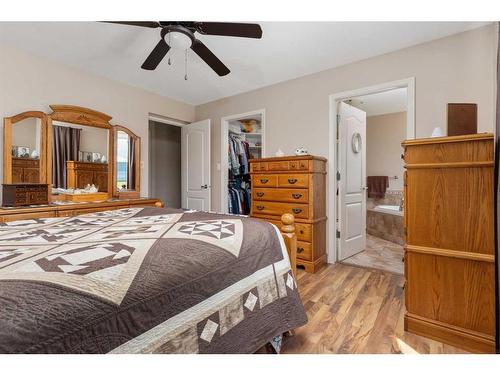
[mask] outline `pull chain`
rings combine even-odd
[[[169,48],[171,45],[171,35],[170,33],[168,34],[169,38]],[[171,64],[171,60],[169,55],[168,62],[169,67]]]
[[[186,81],[188,80],[187,69],[187,56],[188,52],[186,48],[185,53],[185,73],[184,80]]]

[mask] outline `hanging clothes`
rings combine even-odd
[[[237,135],[230,134],[228,140],[229,140],[228,151],[228,167],[229,171],[228,192],[228,207],[229,213],[247,215],[250,213],[251,200],[250,173],[249,161],[250,157],[249,146],[248,142],[244,140]]]

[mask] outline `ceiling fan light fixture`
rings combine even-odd
[[[164,38],[166,43],[168,44],[170,48],[176,49],[184,51],[190,48],[192,44],[192,40],[189,36],[184,33],[177,31],[170,31],[170,32],[166,34]]]

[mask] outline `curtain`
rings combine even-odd
[[[496,334],[496,345],[497,353],[500,353],[500,306],[499,308],[500,300],[500,264],[499,260],[500,252],[500,240],[499,236],[500,230],[500,221],[498,218],[500,211],[500,189],[499,191],[500,183],[500,175],[499,171],[500,161],[500,21],[497,25],[498,29],[497,31],[498,35],[497,60],[497,86],[496,109],[496,133],[495,156],[495,202],[494,206],[496,255],[495,259],[496,265],[496,292],[497,296],[496,303],[496,316],[497,320],[496,325],[497,325]]]
[[[53,125],[53,132],[52,167],[52,176],[53,174],[52,182],[54,187],[63,188],[67,188],[66,171],[66,162],[70,160],[77,161],[80,148],[81,129]]]
[[[128,158],[127,175],[127,188],[130,190],[135,190],[135,157],[135,140],[134,138],[129,136]]]

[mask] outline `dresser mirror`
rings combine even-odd
[[[140,138],[128,129],[121,126],[117,125],[113,126],[114,136],[113,134],[115,155],[114,158],[116,167],[114,168],[113,185],[114,195],[120,198],[138,198],[140,195]]]
[[[47,119],[45,113],[36,111],[32,111],[19,114],[15,116],[4,119],[4,149],[3,184],[39,184],[46,183],[46,162],[47,158],[46,145],[46,137]]]
[[[113,197],[121,199],[133,199],[140,198],[140,178],[141,166],[140,155],[141,139],[126,127],[110,124],[111,116],[88,108],[69,105],[50,105],[51,113],[47,114],[40,111],[28,111],[4,119],[3,190],[2,206],[21,206],[46,204],[52,202],[56,204],[101,202],[106,201]],[[17,199],[6,199],[11,196]]]
[[[52,186],[52,199],[58,201],[72,199],[77,195],[82,199],[87,198],[108,199],[113,193],[111,186],[112,178],[112,168],[110,168],[110,155],[112,155],[112,127],[109,123],[111,117],[102,113],[85,108],[73,106],[51,105],[53,111],[48,117],[49,140],[50,146],[48,152],[50,156],[49,167],[49,175]]]

